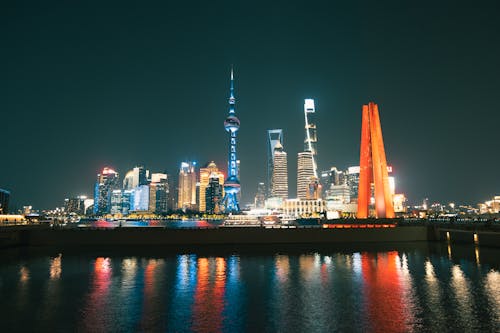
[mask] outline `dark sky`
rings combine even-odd
[[[91,193],[97,172],[105,166],[112,166],[122,175],[136,164],[143,164],[151,170],[175,173],[181,161],[192,158],[202,164],[212,159],[226,169],[227,137],[222,125],[228,110],[230,65],[235,65],[236,111],[241,121],[239,140],[243,201],[252,201],[258,182],[265,178],[266,152],[265,129],[283,127],[289,166],[290,195],[295,196],[297,152],[303,148],[303,98],[315,98],[317,107],[319,164],[322,169],[332,166],[343,168],[359,163],[361,105],[374,100],[379,106],[388,162],[394,166],[398,190],[406,193],[412,203],[426,196],[433,201],[480,202],[500,193],[498,128],[500,120],[500,11],[496,2],[472,1],[462,4],[456,1],[319,1],[242,2],[236,1],[116,1],[3,1],[0,10],[1,51],[0,56],[0,116],[3,136],[0,169],[0,187],[11,190],[13,203],[44,208],[59,206],[67,196]]]

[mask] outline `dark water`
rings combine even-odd
[[[412,244],[381,246],[360,246],[350,249],[288,247],[284,248],[205,249],[177,250],[157,248],[90,249],[53,249],[41,248],[0,250],[0,332],[22,331],[55,332],[85,331],[90,332],[112,331],[227,332],[436,332],[500,332],[500,250],[441,244],[416,243]]]

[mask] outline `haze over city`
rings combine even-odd
[[[393,166],[399,192],[404,192],[412,203],[427,197],[434,201],[478,203],[496,194],[500,185],[496,136],[500,115],[497,99],[500,83],[500,47],[495,33],[500,30],[495,2],[479,2],[473,7],[460,6],[450,1],[438,5],[425,1],[403,9],[397,1],[385,6],[361,2],[336,4],[324,2],[237,5],[230,3],[140,5],[121,2],[103,4],[33,3],[28,6],[18,3],[3,4],[1,24],[4,32],[4,50],[1,54],[0,103],[5,138],[4,159],[0,166],[0,185],[11,191],[13,204],[48,208],[60,205],[66,196],[92,193],[96,175],[106,165],[123,174],[140,163],[149,169],[175,174],[183,160],[195,160],[202,164],[213,160],[223,169],[227,168],[227,136],[223,124],[228,108],[229,72],[232,64],[235,70],[236,111],[241,121],[238,150],[241,166],[242,203],[253,201],[257,186],[266,177],[266,129],[278,128],[284,129],[284,143],[288,156],[290,196],[295,194],[296,155],[303,147],[304,134],[303,99],[312,97],[316,103],[319,171],[335,166],[342,169],[358,164],[361,124],[361,106],[371,101],[379,105],[388,163]]]

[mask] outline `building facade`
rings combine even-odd
[[[10,192],[6,190],[2,189],[0,189],[0,214],[8,214],[9,212],[9,208]]]
[[[272,185],[272,181],[274,166],[274,154],[276,146],[279,144],[282,146],[284,145],[283,138],[283,129],[271,129],[267,131],[267,175],[266,182],[267,186],[266,193],[266,198],[271,196]]]
[[[261,182],[259,182],[257,188],[257,192],[254,201],[254,207],[258,209],[261,209],[265,207],[265,203],[267,190],[265,183]]]
[[[205,206],[205,212],[212,214],[217,214],[221,212],[221,205],[223,197],[223,184],[221,184],[220,174],[217,172],[213,172],[209,177],[209,181],[208,185],[204,188]]]
[[[271,197],[279,197],[283,199],[288,199],[288,181],[287,158],[287,154],[284,150],[282,145],[279,141],[275,146],[273,155],[274,157],[272,178],[271,179],[272,184],[271,191]]]
[[[88,198],[85,196],[77,196],[79,197],[67,198],[66,197],[64,205],[65,209],[65,212],[70,213],[74,213],[81,216],[86,214],[85,213],[85,200]]]
[[[313,99],[305,99],[304,104],[305,130],[304,151],[312,153],[312,163],[313,173],[316,178],[318,178],[317,165],[317,131],[315,117],[315,103]]]
[[[197,210],[197,189],[196,162],[182,162],[179,173],[178,184],[178,197],[177,208],[184,210]]]
[[[288,199],[283,202],[283,210],[284,214],[297,217],[319,217],[321,213],[325,212],[325,201],[321,199],[315,200]]]
[[[123,189],[127,190],[131,190],[141,185],[147,185],[149,181],[148,182],[149,174],[149,170],[147,170],[142,166],[136,166],[125,175],[123,182]]]
[[[199,185],[199,194],[200,192],[199,201],[199,211],[202,212],[208,211],[206,199],[205,192],[212,178],[217,178],[221,186],[225,185],[224,184],[224,180],[225,176],[217,167],[215,163],[212,161],[204,167],[200,168]]]
[[[311,182],[315,177],[314,173],[313,154],[309,150],[304,152],[299,152],[297,160],[297,198],[302,200],[306,200],[308,198],[309,186]]]
[[[164,173],[153,173],[151,176],[151,182],[149,185],[150,190],[149,197],[149,211],[161,214],[166,213],[169,209],[169,201],[170,191],[168,175]]]
[[[97,175],[97,181],[95,186],[94,195],[94,214],[101,215],[110,213],[111,209],[111,195],[113,190],[120,189],[119,178],[119,174],[114,170],[110,168],[105,167],[100,174]]]

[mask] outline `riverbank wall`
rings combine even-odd
[[[20,246],[156,246],[183,246],[242,245],[303,244],[322,244],[373,243],[407,242],[424,241],[436,241],[468,243],[492,247],[500,247],[500,233],[496,232],[444,229],[433,226],[399,226],[387,228],[279,228],[242,228],[236,227],[226,228],[196,229],[176,229],[147,227],[103,229],[85,228],[61,229],[41,226],[18,226],[0,227],[0,248]]]
[[[334,229],[312,228],[276,229],[258,228],[241,228],[185,229],[147,228],[126,228],[104,229],[81,228],[77,229],[60,229],[21,227],[0,228],[0,246],[70,246],[155,245],[170,246],[202,245],[275,244],[325,244],[365,242],[392,242],[427,241],[430,234],[427,227],[421,226],[414,227],[406,227],[363,229]]]

